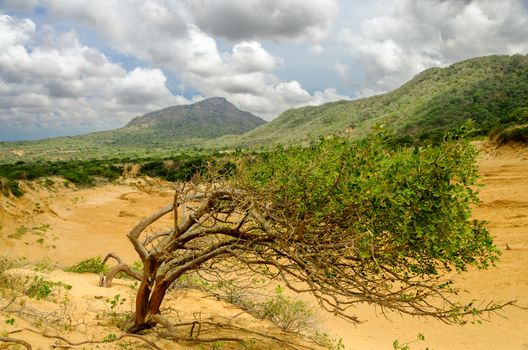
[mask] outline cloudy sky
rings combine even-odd
[[[223,96],[240,108],[270,120],[288,108],[380,93],[394,89],[428,66],[443,66],[466,58],[494,54],[528,53],[528,0],[179,0],[0,0],[0,140],[16,140],[75,134],[124,126],[135,115],[171,105],[191,103],[211,96]]]

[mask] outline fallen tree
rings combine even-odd
[[[449,323],[463,323],[466,316],[478,317],[481,313],[499,309],[509,303],[480,305],[459,303],[454,297],[458,292],[446,275],[450,270],[462,271],[472,265],[484,269],[496,261],[499,253],[482,222],[470,219],[470,206],[478,201],[474,186],[478,174],[475,164],[476,151],[464,140],[451,138],[438,146],[391,149],[382,136],[376,135],[355,143],[339,138],[324,140],[307,148],[276,149],[272,152],[237,158],[210,166],[206,174],[178,186],[173,202],[139,222],[127,235],[143,263],[143,273],[137,274],[121,261],[100,283],[109,287],[117,271],[128,273],[141,281],[137,292],[134,319],[127,331],[136,333],[160,324],[171,330],[172,326],[159,310],[169,287],[183,275],[196,271],[209,271],[220,277],[246,270],[280,280],[293,291],[313,294],[323,309],[354,322],[359,322],[350,309],[356,304],[365,303],[411,315],[432,317]],[[173,216],[171,227],[164,229],[150,228],[168,213]]]

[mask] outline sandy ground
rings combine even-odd
[[[3,255],[23,256],[32,261],[47,260],[50,264],[65,267],[86,258],[114,251],[129,262],[139,259],[126,238],[126,233],[140,219],[171,201],[172,191],[169,186],[158,183],[146,184],[131,180],[121,184],[109,184],[100,187],[80,190],[63,188],[59,179],[51,189],[36,183],[22,199],[0,197],[0,247]],[[480,191],[481,204],[474,210],[474,217],[489,221],[488,226],[503,254],[497,267],[482,271],[472,271],[455,277],[459,287],[466,289],[469,297],[484,301],[496,300],[500,301],[517,300],[520,306],[528,306],[528,148],[513,148],[498,150],[488,148],[483,151],[479,164],[484,187]],[[391,315],[389,319],[377,315],[373,308],[364,306],[357,309],[359,317],[367,322],[355,326],[322,312],[318,315],[321,328],[342,339],[349,350],[391,349],[394,339],[402,343],[415,341],[419,332],[425,336],[425,340],[410,344],[411,349],[460,350],[493,350],[497,349],[528,350],[528,311],[515,308],[504,309],[500,316],[493,315],[481,324],[469,324],[462,326],[450,326],[436,321]],[[130,295],[129,281],[119,282],[110,289],[99,288],[93,275],[81,275],[55,271],[50,277],[73,285],[69,297],[79,309],[76,314],[104,312],[105,303],[100,300],[120,294]],[[192,305],[198,309],[184,308],[179,311],[191,318],[200,312],[207,317],[240,317],[241,324],[251,324],[259,330],[270,326],[246,315],[241,315],[233,307],[194,292],[184,296],[177,296],[173,302],[179,307]],[[92,323],[92,333],[103,334],[107,329],[102,330]],[[42,348],[47,348],[52,340],[40,340]],[[26,340],[37,341],[37,337],[25,333]],[[85,334],[72,334],[73,338],[81,339]],[[12,238],[17,233],[24,232],[19,238]],[[21,320],[17,327],[27,326]],[[168,345],[167,349],[176,349],[175,345]],[[11,326],[0,326],[0,330]]]

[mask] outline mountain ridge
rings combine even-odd
[[[285,111],[272,121],[234,139],[224,138],[224,144],[240,147],[252,147],[264,144],[272,144],[305,143],[330,134],[345,134],[353,138],[360,138],[370,131],[374,124],[382,124],[402,138],[413,140],[432,140],[441,138],[445,132],[462,124],[468,119],[473,119],[481,129],[481,134],[488,134],[493,128],[517,123],[528,122],[528,55],[499,56],[495,55],[464,60],[443,68],[435,67],[424,70],[399,87],[384,94],[353,100],[342,100],[315,106],[306,106]]]
[[[382,125],[403,142],[424,143],[441,139],[445,132],[461,125],[468,119],[473,119],[481,130],[479,135],[489,135],[516,125],[528,125],[528,55],[491,56],[468,59],[443,68],[433,67],[423,71],[398,88],[384,94],[353,100],[343,100],[316,106],[308,106],[286,110],[268,124],[260,119],[260,125],[244,133],[217,125],[204,118],[195,118],[189,127],[170,127],[163,118],[156,119],[156,113],[169,113],[190,109],[189,105],[170,107],[134,118],[124,128],[72,137],[66,137],[27,142],[0,143],[0,163],[15,162],[22,159],[66,159],[94,157],[139,157],[182,153],[268,147],[278,144],[306,144],[319,138],[337,134],[344,135],[352,139],[358,139],[371,132],[373,126]],[[226,110],[229,102],[222,98],[213,98],[196,103],[194,107],[203,112],[224,105]],[[235,117],[231,122],[239,127]],[[25,152],[25,157],[16,155]]]
[[[170,147],[174,146],[187,147],[190,143],[195,144],[197,139],[213,139],[225,135],[235,135],[245,133],[267,122],[249,112],[240,110],[223,97],[211,97],[192,104],[171,106],[135,117],[122,128],[82,135],[79,138],[95,142],[113,144],[121,146],[143,146]]]

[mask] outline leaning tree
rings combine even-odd
[[[168,288],[183,275],[206,269],[221,274],[246,270],[280,280],[293,291],[312,293],[323,309],[356,322],[352,308],[360,302],[407,314],[432,317],[448,322],[463,322],[463,317],[497,309],[505,305],[493,304],[475,306],[458,302],[454,296],[457,292],[448,276],[448,271],[461,271],[472,265],[485,269],[496,260],[499,253],[483,223],[470,218],[470,206],[478,201],[474,186],[478,173],[475,164],[476,150],[463,140],[452,138],[439,145],[411,148],[393,147],[379,134],[358,143],[338,138],[326,139],[307,147],[279,148],[272,152],[234,157],[211,165],[205,173],[184,184],[180,184],[172,203],[140,221],[127,235],[143,263],[143,272],[137,273],[121,262],[101,282],[109,287],[116,272],[123,271],[133,275],[140,280],[136,301],[134,320],[128,331],[137,332],[150,328],[159,323],[170,326],[160,310]],[[173,216],[170,227],[160,230],[149,229],[161,218],[169,214]]]

